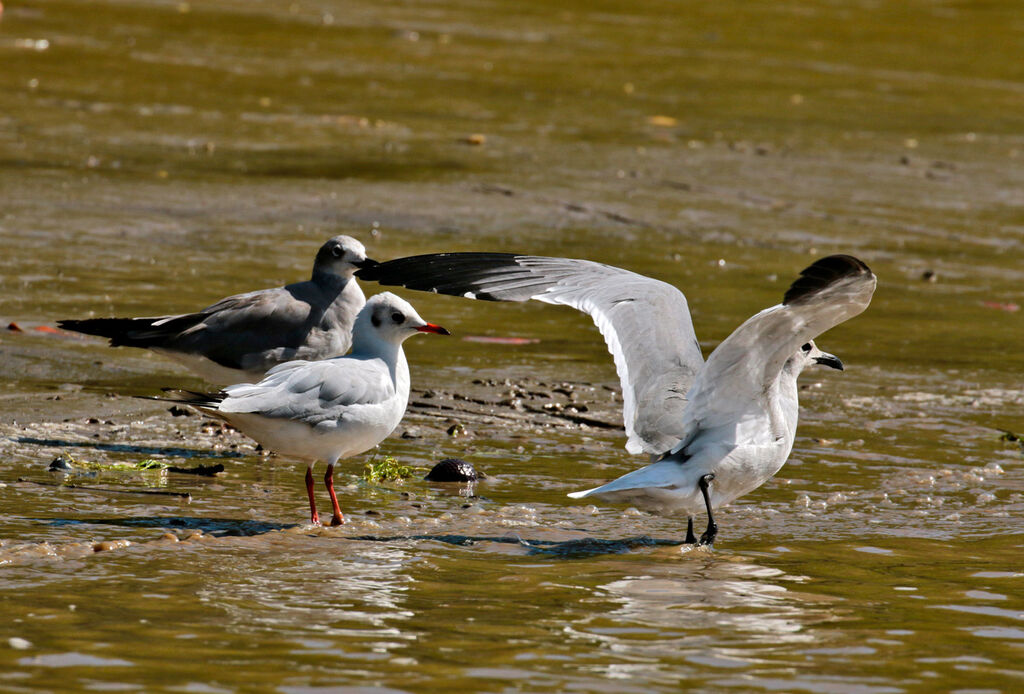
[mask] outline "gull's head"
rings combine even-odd
[[[818,364],[830,367],[839,370],[845,370],[840,358],[819,349],[812,340],[802,345],[796,354],[795,354],[787,361],[786,368],[792,371],[797,376],[805,367]]]
[[[323,273],[349,279],[360,268],[376,265],[377,261],[367,258],[365,248],[361,242],[349,236],[339,235],[328,240],[318,251],[314,265],[313,274]]]
[[[450,335],[449,331],[438,325],[425,321],[407,301],[390,292],[384,292],[370,298],[357,316],[353,329],[353,337],[366,334],[374,335],[379,340],[395,344],[399,344],[408,338],[418,333],[432,333],[442,335]]]

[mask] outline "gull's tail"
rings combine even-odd
[[[202,392],[169,388],[163,388],[164,397],[156,396],[137,396],[143,399],[170,402],[196,407],[208,413],[212,410],[216,410],[218,405],[228,396],[223,390],[215,393],[209,392]]]
[[[67,319],[58,321],[58,326],[65,330],[108,338],[111,346],[127,346],[144,348],[163,345],[168,340],[198,323],[202,318],[201,314],[189,314],[180,316],[167,316],[151,318],[121,318]]]
[[[696,488],[696,483],[690,481],[691,476],[677,460],[662,460],[629,473],[598,487],[568,494],[570,498],[578,499],[593,496],[599,496],[612,499],[633,497],[645,490],[679,488],[688,484]]]

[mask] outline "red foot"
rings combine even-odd
[[[311,516],[311,523],[315,526],[320,526],[321,524],[315,502],[313,490],[313,479],[311,469],[307,468],[305,480],[310,507]]]
[[[333,482],[334,464],[329,464],[325,473],[324,482],[330,497],[332,505],[333,515],[330,525],[334,527],[342,525],[345,521],[339,506],[334,487]]]

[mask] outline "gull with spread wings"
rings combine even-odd
[[[797,377],[806,366],[820,364],[842,370],[841,360],[816,348],[813,338],[867,309],[876,285],[876,277],[863,261],[848,255],[825,256],[803,270],[785,294],[782,303],[755,314],[724,340],[704,362],[683,293],[669,284],[616,267],[585,260],[496,253],[441,253],[397,259],[357,271],[359,279],[483,300],[522,301],[530,299],[569,306],[590,314],[606,341],[621,379],[628,452],[650,454],[651,464],[598,487],[569,495],[574,498],[595,497],[632,504],[659,513],[682,512],[688,515],[687,541],[696,543],[692,518],[704,508],[709,524],[698,542],[711,545],[717,533],[713,510],[757,488],[778,472],[792,451],[798,419]]]

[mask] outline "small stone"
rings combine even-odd
[[[98,552],[109,551],[123,548],[128,546],[132,543],[127,540],[114,540],[112,541],[102,541],[93,543],[92,548],[94,552]]]
[[[73,467],[72,466],[70,457],[65,454],[61,454],[51,461],[48,468],[49,471],[68,472],[72,471]]]
[[[18,650],[26,650],[32,647],[32,643],[23,638],[17,637],[12,637],[8,639],[8,643],[11,648]]]

